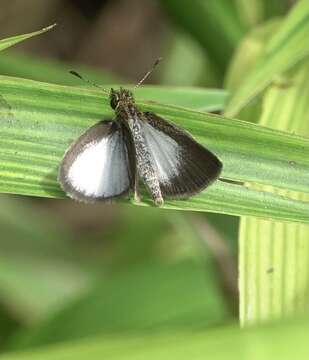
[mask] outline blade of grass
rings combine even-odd
[[[10,47],[18,43],[30,38],[44,33],[50,30],[56,26],[56,24],[54,24],[42,29],[41,30],[26,34],[16,36],[0,40],[0,51]]]
[[[206,111],[210,112],[223,110],[229,94],[225,91],[220,89],[208,89],[197,87],[181,86],[144,86],[141,88],[136,88],[135,93],[137,98],[141,98],[153,103],[157,102],[161,104],[172,105],[200,111]]]
[[[255,28],[246,35],[235,52],[229,66],[225,80],[225,86],[228,91],[233,94],[240,87],[242,82],[252,70],[256,64],[257,61],[263,52],[268,41],[279,28],[282,23],[281,19],[276,18],[270,20]],[[262,96],[259,95],[251,102],[241,109],[238,114],[238,118],[247,121],[257,123],[260,117],[262,109]]]
[[[263,53],[248,76],[244,78],[244,81],[231,97],[227,105],[225,112],[226,116],[234,117],[238,112],[256,96],[261,92],[274,80],[277,75],[290,69],[298,62],[305,58],[309,53],[309,4],[308,0],[298,1],[278,31],[264,49]]]
[[[282,19],[274,18],[256,27],[246,35],[240,43],[230,62],[224,83],[227,90],[233,94],[241,85],[244,78],[248,77],[254,68],[259,58],[262,55],[266,45],[269,40],[279,29],[282,23]]]
[[[77,82],[75,77],[70,74],[69,70],[73,69],[96,82],[100,84],[115,83],[121,81],[113,74],[111,74],[106,71],[95,69],[79,64],[67,64],[67,63],[54,60],[38,58],[32,55],[26,54],[11,49],[1,54],[0,61],[0,71],[1,75],[12,76],[53,83],[61,85],[80,85],[80,82]]]
[[[240,276],[239,282],[240,296],[240,319],[242,324],[246,325],[307,312],[309,303],[309,227],[301,224],[286,224],[245,217],[241,219],[239,242],[240,254],[239,272]],[[264,96],[263,112],[260,124],[287,130],[294,133],[309,135],[309,125],[307,120],[309,115],[307,102],[309,95],[309,89],[307,85],[309,81],[309,61],[297,67],[296,73],[289,76],[283,76],[280,82],[271,86]],[[297,197],[309,203],[309,196],[305,194],[293,194]],[[276,193],[280,193],[275,189],[268,189]],[[286,191],[280,191],[284,196]]]
[[[263,20],[264,14],[264,6],[263,1],[259,0],[235,0],[236,7],[240,17],[242,21],[248,28],[251,27],[255,26]]]
[[[275,1],[263,0],[235,0],[236,4],[237,10],[243,23],[249,27],[253,27],[265,21],[264,20],[277,17],[282,16],[286,13],[290,5],[288,0]]]
[[[192,331],[184,331],[166,332],[159,334],[128,336],[127,334],[120,336],[93,337],[83,341],[61,344],[57,346],[50,346],[39,349],[0,355],[0,360],[83,360],[87,358],[94,359],[131,360],[154,359],[167,360],[176,359],[181,360],[210,358],[214,360],[243,360],[247,359],[256,360],[272,360],[276,359],[285,360],[291,360],[297,352],[297,360],[307,360],[309,356],[308,339],[308,324],[306,320],[278,324],[274,324],[257,328],[241,330],[236,326],[227,326],[205,331],[198,330]]]
[[[1,148],[0,191],[42,196],[63,197],[56,180],[58,164],[67,146],[87,127],[100,119],[114,115],[105,96],[94,90],[66,87],[13,78],[0,77],[0,92],[2,96],[1,139]],[[224,165],[222,177],[234,180],[259,182],[300,191],[309,191],[308,187],[309,159],[303,155],[309,151],[309,140],[236,120],[176,107],[137,101],[142,110],[154,111],[188,130],[203,144],[218,154]],[[249,190],[242,186],[218,182],[197,197],[184,201],[167,201],[165,207],[205,211],[209,210],[238,215],[250,214],[260,216],[271,216],[282,219],[308,222],[308,211],[309,204],[270,194]],[[192,96],[189,91],[182,97]],[[141,96],[144,89],[139,89]]]

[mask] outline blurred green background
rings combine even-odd
[[[0,242],[0,342],[2,350],[25,348],[87,337],[92,335],[128,332],[141,333],[166,329],[217,326],[237,316],[236,264],[238,219],[222,215],[182,214],[178,212],[118,205],[86,205],[67,200],[40,199],[2,195],[0,206],[1,237]],[[80,85],[79,81],[69,75],[68,70],[76,68],[100,82],[118,81],[136,83],[158,56],[165,58],[148,81],[168,85],[188,85],[219,86],[222,82],[222,70],[227,64],[220,64],[220,71],[213,71],[212,61],[206,57],[204,48],[181,29],[174,26],[165,6],[156,1],[106,1],[32,0],[25,2],[20,0],[2,3],[0,38],[32,31],[57,21],[58,26],[46,36],[34,38],[2,53],[0,57],[0,73],[54,83]]]
[[[237,260],[239,218],[231,216],[170,211],[153,208],[141,208],[128,205],[85,205],[71,201],[0,195],[0,351],[26,350],[66,343],[78,344],[85,340],[100,337],[100,342],[109,337],[154,336],[211,329],[217,329],[238,321]],[[0,74],[66,85],[80,85],[79,81],[68,74],[68,69],[76,69],[100,83],[136,83],[159,55],[165,59],[146,82],[163,85],[182,85],[233,89],[237,84],[228,72],[232,56],[246,35],[262,23],[271,21],[272,30],[279,18],[287,14],[295,1],[283,0],[278,1],[214,0],[205,1],[83,0],[14,0],[1,2],[1,20],[0,38],[31,32],[57,21],[58,25],[53,31],[24,42],[0,54]],[[243,66],[250,66],[250,53],[254,58],[260,42],[256,42],[248,51],[248,63]],[[252,107],[240,117],[246,121],[252,117]],[[259,104],[253,104],[255,111],[259,111]]]

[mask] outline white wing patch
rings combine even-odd
[[[177,142],[169,136],[151,126],[150,123],[143,123],[143,127],[145,138],[154,161],[158,171],[158,177],[160,182],[165,184],[169,184],[171,180],[179,175],[181,168],[181,164],[180,160],[181,156],[181,148]]]
[[[93,197],[102,197],[106,198],[118,195],[122,193],[129,188],[130,184],[127,165],[128,163],[128,155],[123,141],[121,141],[119,131],[117,133],[89,143],[80,151],[70,168],[67,175],[67,179],[75,190],[86,196]]]

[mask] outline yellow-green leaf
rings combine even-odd
[[[242,217],[240,224],[239,246],[240,256],[239,270],[240,276],[239,282],[240,296],[240,319],[244,325],[281,318],[307,312],[309,304],[309,226],[300,224],[290,224],[268,221],[247,217]],[[298,67],[296,73],[290,76],[284,76],[267,91],[264,98],[261,124],[304,135],[309,135],[309,125],[308,121],[309,113],[308,103],[309,89],[307,85],[309,81],[309,61]],[[277,194],[286,195],[309,202],[308,194],[293,193],[282,190],[254,186],[258,189],[271,191]]]
[[[0,360],[83,360],[87,358],[95,360],[103,359],[124,360],[172,360],[203,359],[226,360],[272,360],[276,359],[285,360],[292,360],[297,353],[297,360],[307,360],[309,356],[308,337],[308,319],[305,320],[276,324],[250,329],[240,330],[237,325],[220,326],[215,329],[202,330],[198,327],[192,330],[156,333],[138,334],[131,336],[127,334],[90,337],[84,341],[74,342],[65,342],[56,346],[47,346],[30,350],[3,354]]]
[[[235,117],[240,110],[269,85],[275,78],[279,74],[288,70],[309,54],[309,4],[308,0],[300,0],[294,7],[278,31],[269,42],[265,48],[261,56],[247,77],[245,77],[242,83],[231,97],[225,111],[226,116]]]

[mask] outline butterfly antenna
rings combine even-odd
[[[134,89],[135,89],[141,85],[149,76],[154,70],[160,62],[162,59],[162,57],[159,57],[154,63],[152,67],[143,77],[134,87]]]
[[[99,85],[98,85],[95,83],[87,79],[82,76],[77,72],[72,70],[68,71],[73,75],[77,77],[87,83],[99,89],[108,94],[109,94],[109,91],[108,91]]]

